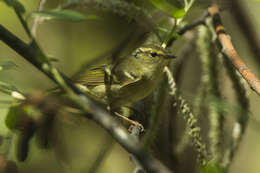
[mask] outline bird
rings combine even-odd
[[[100,102],[104,104],[109,104],[113,108],[130,105],[144,98],[150,94],[156,87],[163,73],[164,66],[165,68],[171,60],[176,58],[176,57],[160,46],[155,44],[148,44],[150,45],[145,45],[138,48],[131,54],[125,57],[117,59],[114,63],[100,66],[91,69],[80,75],[79,76],[75,83],[83,92],[93,99]],[[105,81],[107,77],[109,80]]]

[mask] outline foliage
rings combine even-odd
[[[219,166],[215,164],[209,164],[207,165],[202,168],[201,168],[200,172],[203,173],[224,173],[227,171],[222,170],[224,169]]]

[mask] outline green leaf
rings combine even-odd
[[[15,106],[11,106],[9,109],[8,113],[5,120],[5,124],[10,130],[14,130],[17,129],[18,125],[22,118],[21,114],[23,110],[21,109],[19,105],[17,106],[16,104]]]
[[[4,62],[0,62],[0,71],[14,69],[16,66],[17,68],[17,65],[11,61],[8,61]]]
[[[35,18],[33,17],[38,17],[44,20],[64,20],[73,21],[77,22],[87,20],[92,20],[97,19],[97,16],[93,15],[89,15],[87,16],[81,13],[75,11],[69,10],[65,10],[55,9],[57,10],[45,11],[40,11],[32,12],[30,16],[30,17]]]
[[[21,3],[17,0],[3,0],[3,2],[7,3],[5,4],[13,8],[19,12],[23,14],[23,12],[24,14],[26,10],[25,9],[25,8],[22,3]]]
[[[186,13],[183,7],[182,8],[180,4],[179,4],[177,0],[172,0],[171,2],[167,0],[150,0],[153,5],[157,8],[161,10],[170,16],[177,19],[178,18],[182,18]]]
[[[208,164],[204,166],[200,169],[200,173],[226,173],[226,171],[218,165],[217,164],[213,164],[212,163]]]

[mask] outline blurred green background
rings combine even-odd
[[[97,20],[77,23],[71,22],[45,22],[40,24],[37,36],[37,40],[46,54],[51,57],[58,57],[60,60],[54,64],[66,74],[71,75],[77,71],[81,64],[104,53],[117,45],[133,27],[125,21],[115,16],[103,16]],[[57,150],[53,151],[40,150],[33,144],[29,155],[29,159],[24,163],[19,163],[22,172],[26,173],[35,172],[42,173],[48,171],[49,173],[70,172],[70,173],[87,172],[93,163],[99,150],[106,143],[111,140],[108,134],[101,128],[91,121],[77,121],[70,123],[65,120],[59,123],[58,134],[62,137],[56,144]],[[254,120],[260,120],[259,96],[250,91],[251,118],[247,130],[231,168],[231,173],[254,173],[260,171],[260,142],[260,125]],[[14,85],[22,91],[28,93],[35,91],[41,91],[52,87],[55,85],[31,65],[0,41],[0,55],[1,61],[6,61],[11,60],[19,66],[13,70],[0,72],[0,80]],[[226,27],[227,31],[231,36],[234,44],[239,53],[249,67],[260,77],[260,72],[259,68],[252,57],[253,56],[249,51],[244,36],[240,31],[228,12],[233,9],[229,7],[223,13],[223,22]],[[133,171],[133,166],[129,160],[129,156],[119,145],[115,143],[111,151],[98,171],[98,172],[129,173]],[[196,86],[193,84],[198,82],[199,78],[198,59],[191,57],[185,69],[181,85],[182,92],[187,100],[192,100],[196,93]],[[28,39],[21,25],[12,9],[7,7],[4,3],[0,3],[0,23],[22,39],[28,42]],[[252,0],[244,0],[244,4],[257,30],[260,30],[260,2]],[[186,18],[191,19],[200,16],[205,8],[205,2],[198,1]],[[0,108],[1,115],[0,118],[0,135],[6,135],[8,131],[4,124],[4,119],[8,106],[1,103]],[[223,91],[228,99],[233,99],[229,80],[224,77],[221,83]],[[28,14],[37,9],[38,0],[20,0],[25,6]],[[47,9],[56,7],[58,2],[53,0],[45,5]],[[178,54],[179,47],[182,47],[181,42],[176,42],[174,51]],[[11,159],[15,160],[14,148],[11,152]],[[1,99],[11,99],[0,93]],[[13,149],[16,143],[12,143]],[[256,37],[260,37],[259,33]],[[3,145],[1,151],[3,151]]]

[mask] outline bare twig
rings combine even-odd
[[[208,11],[213,20],[213,22],[214,28],[218,38],[220,45],[221,45],[223,54],[231,61],[233,65],[240,73],[243,77],[248,83],[255,92],[260,96],[260,82],[256,76],[254,74],[246,65],[236,51],[232,44],[230,36],[227,34],[221,20],[220,13],[218,6],[215,2],[209,9],[208,7]]]

